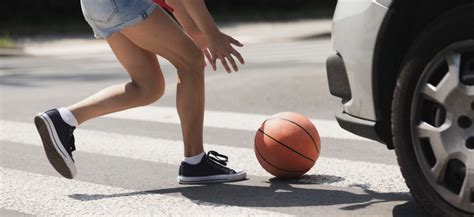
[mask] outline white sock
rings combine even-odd
[[[203,152],[199,154],[191,157],[186,157],[184,158],[184,162],[189,163],[187,164],[195,165],[200,163],[205,154],[205,152]]]
[[[78,125],[78,123],[76,119],[72,113],[66,108],[62,107],[64,108],[59,108],[58,110],[60,114],[62,119],[69,125],[75,127],[79,126]]]

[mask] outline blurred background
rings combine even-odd
[[[43,35],[53,35],[57,34],[66,35],[88,34],[90,30],[88,25],[84,22],[79,2],[79,0],[64,0],[60,1],[54,0],[17,0],[5,2],[0,5],[0,36],[4,41],[9,38],[14,39],[19,37],[23,37]],[[337,0],[229,0],[206,0],[209,9],[218,22],[257,22],[268,21],[273,22],[320,18],[330,18]]]

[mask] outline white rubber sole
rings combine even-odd
[[[75,177],[77,173],[77,170],[74,162],[65,149],[60,140],[53,123],[49,116],[44,113],[40,113],[35,116],[34,121],[43,143],[44,149],[46,153],[47,157],[49,161],[56,170],[59,173],[66,178],[71,179]]]
[[[237,173],[233,174],[216,175],[210,176],[190,177],[180,176],[179,175],[177,179],[180,184],[194,184],[213,183],[232,182],[244,180],[246,177],[246,172],[244,171],[237,171],[235,172]]]

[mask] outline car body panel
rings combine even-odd
[[[389,8],[392,3],[392,0],[339,0],[333,19],[333,48],[344,60],[348,78],[352,94],[352,98],[343,104],[343,112],[355,117],[366,120],[377,121],[376,110],[374,100],[372,72],[373,66],[374,52],[379,31]]]

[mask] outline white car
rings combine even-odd
[[[328,79],[331,93],[342,99],[341,108],[336,116],[341,127],[358,135],[384,143],[390,149],[395,150],[402,173],[414,198],[431,216],[473,216],[474,212],[474,0],[339,0],[334,16],[332,37],[335,54],[329,57],[327,61]]]

